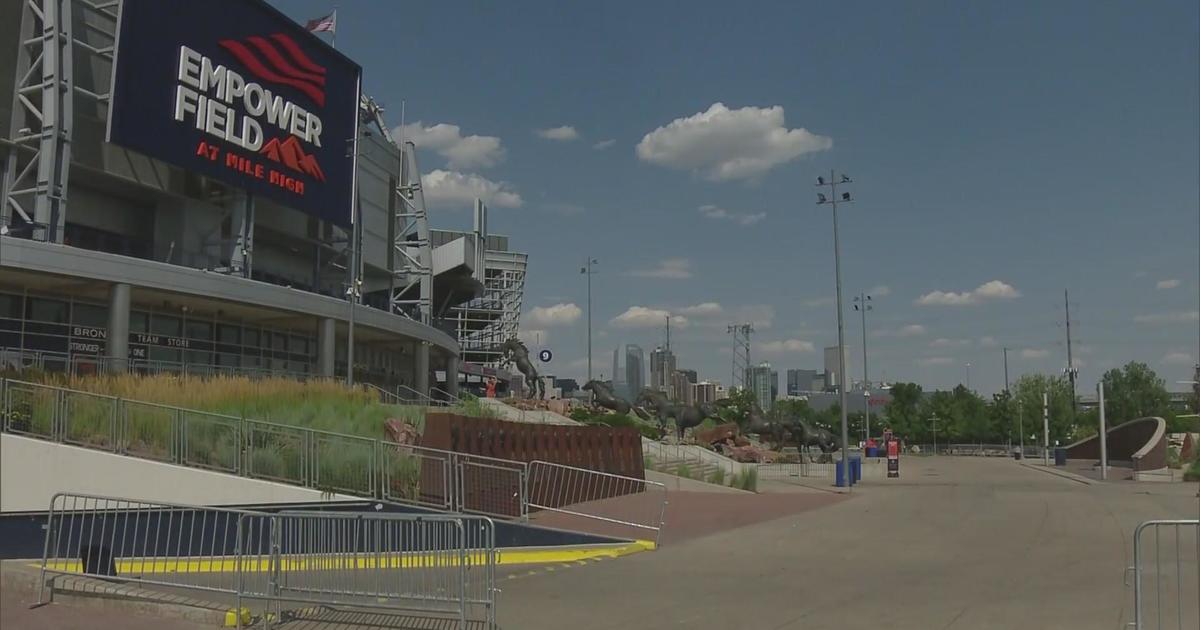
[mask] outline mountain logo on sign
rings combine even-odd
[[[315,157],[305,153],[298,139],[294,136],[288,136],[286,140],[281,141],[277,138],[270,139],[259,152],[269,159],[285,165],[291,169],[308,175],[321,182],[325,182],[325,176]]]

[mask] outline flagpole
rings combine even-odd
[[[336,22],[337,20],[336,15],[337,9],[337,5],[335,5],[333,11],[333,23],[334,27],[331,33],[331,47],[336,49]]]

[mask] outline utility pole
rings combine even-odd
[[[818,205],[828,204],[832,205],[835,266],[836,304],[838,328],[839,395],[841,409],[842,459],[848,476],[849,471],[847,389],[845,344],[840,257],[840,245],[837,208],[837,203],[852,203],[850,192],[838,193],[837,188],[839,183],[849,184],[852,180],[843,173],[839,179],[835,171],[831,169],[829,182],[825,181],[822,177],[818,177],[817,187],[830,187],[830,199],[818,193]],[[851,490],[851,485],[847,484],[847,491]]]
[[[873,306],[870,302],[872,298],[864,292],[860,292],[859,296],[855,297],[854,309],[860,312],[862,328],[863,381],[865,405],[864,416],[864,443],[870,438],[870,401],[867,354],[866,311],[873,310]]]
[[[1107,449],[1106,426],[1106,415],[1104,397],[1104,390],[1103,381],[1097,383],[1097,390],[1099,413],[1099,432],[1100,450],[1101,480],[1107,480],[1107,470],[1108,464]]]
[[[1076,422],[1077,410],[1076,383],[1078,371],[1073,362],[1071,333],[1070,329],[1071,323],[1069,308],[1069,297],[1068,290],[1064,289],[1064,299],[1066,326],[1067,352],[1068,364],[1064,372],[1068,377],[1071,387],[1071,395],[1072,424]]]
[[[592,382],[592,298],[591,277],[594,273],[593,266],[599,262],[597,260],[589,256],[586,261],[585,266],[581,268],[581,273],[587,275],[587,380]]]
[[[1012,402],[1009,381],[1008,364],[1008,347],[1003,347],[1004,365],[1005,390],[1006,400],[1006,405],[1008,405],[1008,409],[1011,409],[1011,404]],[[1010,431],[1011,429],[1011,417],[1009,418],[1010,424]],[[1009,443],[1009,447],[1011,450],[1011,440]]]
[[[741,324],[729,324],[726,331],[733,335],[734,342],[733,355],[733,362],[730,387],[739,381],[738,367],[741,367],[740,381],[742,389],[747,387],[746,374],[751,366],[751,335],[755,332],[752,323],[745,323]]]
[[[1049,440],[1048,417],[1048,393],[1043,392],[1043,420],[1044,434],[1043,457],[1044,465],[1049,466],[1049,457],[1048,446]]]

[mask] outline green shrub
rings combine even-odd
[[[1191,465],[1184,474],[1184,481],[1200,481],[1200,459],[1196,459]]]
[[[1169,447],[1167,450],[1167,464],[1169,468],[1178,468],[1182,467],[1182,463],[1180,455],[1180,450],[1174,447]]]
[[[723,468],[719,467],[712,471],[709,477],[708,482],[713,484],[720,485],[724,485],[725,479],[725,472]]]
[[[753,492],[757,492],[757,469],[751,466],[746,473],[741,478],[739,487],[744,490]]]
[[[687,464],[680,464],[676,471],[676,475],[682,478],[691,479],[691,473],[690,469]]]

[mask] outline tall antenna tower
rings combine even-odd
[[[729,333],[733,335],[734,342],[733,355],[733,374],[731,374],[731,387],[735,385],[743,389],[747,387],[747,375],[751,366],[751,336],[754,331],[753,325],[749,323],[730,324],[727,329]]]
[[[1078,374],[1078,370],[1073,362],[1069,297],[1068,290],[1064,290],[1064,295],[1067,353],[1067,366],[1064,370],[1064,374],[1068,377],[1071,386],[1072,421],[1073,423],[1077,415],[1077,407],[1076,384]]]

